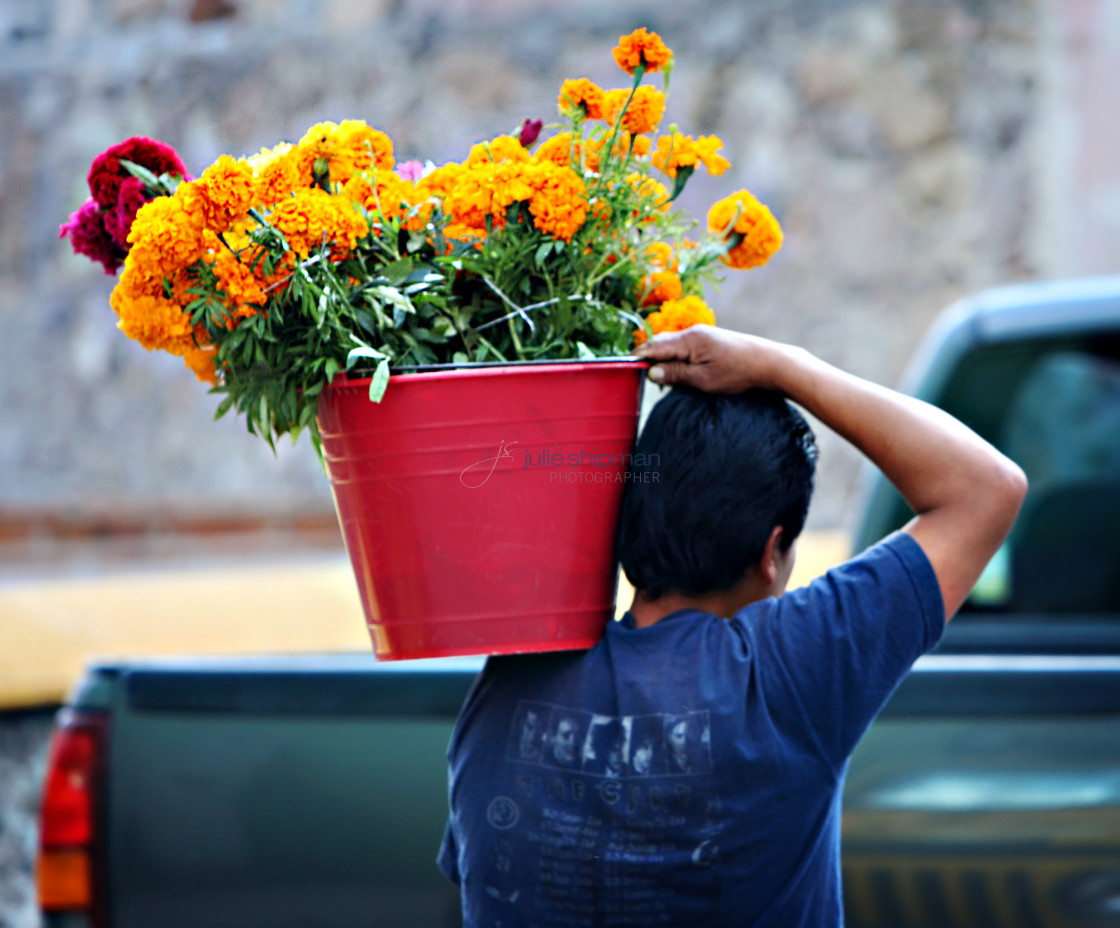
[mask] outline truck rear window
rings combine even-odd
[[[1120,339],[1111,336],[986,346],[968,355],[952,376],[938,404],[963,420],[1024,468],[1031,488],[1013,532],[979,581],[963,612],[1120,614]]]

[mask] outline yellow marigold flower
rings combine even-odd
[[[628,35],[620,36],[619,43],[612,53],[615,61],[621,69],[632,75],[639,66],[644,66],[648,73],[655,73],[668,64],[672,58],[672,52],[663,42],[659,35],[642,27]]]
[[[647,317],[647,321],[654,335],[664,332],[682,331],[696,324],[715,324],[715,316],[702,298],[695,296],[686,296],[680,299],[664,301],[659,310]],[[645,329],[637,329],[634,334],[635,344],[640,345],[646,341]]]
[[[274,146],[261,149],[258,153],[246,157],[246,160],[257,175],[275,161],[293,151],[294,147],[290,142],[280,142]]]
[[[302,155],[312,160],[323,159],[328,163],[331,182],[344,183],[351,175],[371,169],[391,170],[395,164],[392,142],[388,136],[359,120],[345,120],[341,123],[323,122],[311,127],[299,142]]]
[[[665,242],[653,242],[647,246],[645,251],[652,266],[664,270],[676,272],[679,266],[679,262],[671,246]]]
[[[730,167],[730,161],[717,153],[724,143],[716,136],[703,136],[694,140],[689,136],[678,133],[671,134],[659,136],[656,149],[652,155],[652,164],[668,175],[675,177],[679,167],[695,167],[698,162],[704,164],[710,174],[720,175]]]
[[[642,281],[643,294],[640,301],[640,305],[646,306],[662,304],[668,301],[677,300],[683,295],[683,288],[679,275],[669,270],[656,271]]]
[[[635,91],[631,99],[629,89],[619,89],[607,91],[604,96],[603,109],[603,118],[609,124],[614,125],[622,117],[621,127],[635,137],[655,130],[663,117],[665,108],[665,97],[661,91],[646,85],[641,85]],[[624,113],[622,109],[629,98],[630,102]]]
[[[708,228],[713,234],[726,236],[732,245],[721,260],[734,269],[748,269],[765,264],[780,248],[783,240],[781,227],[768,208],[746,190],[740,190],[713,204],[708,213]]]
[[[508,135],[503,135],[485,142],[478,143],[471,148],[469,155],[465,164],[469,167],[488,162],[519,161],[528,161],[531,156],[529,152],[520,142],[518,138]]]
[[[180,185],[175,194],[182,198],[186,210],[197,215],[202,225],[215,232],[225,232],[236,222],[244,217],[254,202],[254,175],[252,167],[246,162],[222,154],[197,180]]]
[[[562,115],[570,118],[585,117],[594,120],[603,118],[603,104],[604,92],[597,84],[585,78],[564,80],[558,99],[559,110]]]

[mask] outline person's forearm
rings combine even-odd
[[[978,497],[982,505],[991,502],[991,486],[1005,483],[1016,466],[959,421],[931,405],[841,371],[800,348],[776,344],[777,362],[771,366],[768,376],[774,389],[780,390],[864,453],[886,476],[916,513],[921,514],[946,505],[972,505],[968,501]]]

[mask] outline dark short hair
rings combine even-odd
[[[734,395],[708,393],[677,386],[652,409],[635,449],[636,470],[651,471],[650,477],[628,482],[622,502],[615,552],[632,586],[655,599],[669,592],[692,596],[730,589],[760,560],[772,528],[781,525],[780,548],[787,551],[803,528],[813,488],[817,449],[813,432],[801,414],[778,393],[757,389]]]

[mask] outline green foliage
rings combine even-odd
[[[248,242],[236,251],[223,236],[222,244],[259,277],[270,281],[266,304],[247,315],[232,312],[219,280],[206,262],[196,264],[191,283],[190,319],[216,348],[218,417],[233,409],[244,415],[248,430],[274,446],[275,439],[308,430],[317,449],[316,409],[323,387],[338,376],[371,376],[370,399],[379,402],[387,387],[390,369],[461,363],[616,357],[628,354],[636,329],[649,331],[642,302],[652,269],[646,249],[651,241],[675,242],[684,292],[699,295],[723,249],[715,244],[689,249],[678,245],[693,223],[670,208],[692,170],[680,170],[671,193],[655,180],[648,158],[637,158],[620,129],[622,113],[613,125],[590,127],[577,115],[570,126],[574,147],[595,145],[601,157],[598,174],[572,158],[587,190],[588,218],[568,241],[538,230],[527,201],[514,202],[480,240],[452,238],[438,198],[396,217],[352,203],[369,223],[369,231],[351,250],[331,241],[297,262],[283,233],[272,224],[267,210],[252,210]],[[332,195],[343,192],[330,182],[329,165],[315,162],[315,183]],[[374,190],[380,189],[373,171],[364,176]],[[426,204],[428,210],[421,229],[415,219]]]

